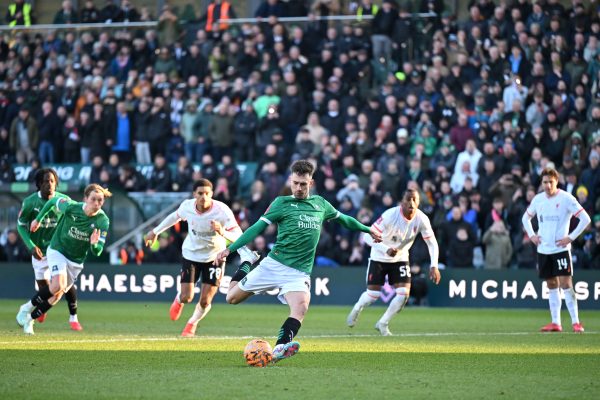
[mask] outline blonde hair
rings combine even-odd
[[[87,198],[92,192],[96,191],[102,193],[104,196],[104,198],[110,198],[113,194],[107,189],[98,184],[93,183],[95,184],[90,184],[85,188],[84,193],[84,197]]]

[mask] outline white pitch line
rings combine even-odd
[[[181,341],[187,341],[191,338],[171,337],[115,337],[117,338],[99,339],[50,340],[43,340],[39,341],[34,339],[17,341],[6,341],[0,342],[0,345],[15,345],[36,343],[37,344],[54,344],[77,343],[97,343],[142,342],[158,342]],[[517,336],[540,335],[560,335],[560,333],[520,332],[432,332],[428,333],[406,333],[394,334],[391,338],[416,337],[441,337],[464,336]],[[317,339],[340,338],[350,339],[353,338],[369,338],[382,337],[378,334],[340,334],[336,335],[301,335],[298,339]],[[200,340],[241,340],[254,338],[254,336],[200,336],[193,338]],[[600,332],[593,331],[584,333],[584,335],[596,335]],[[266,338],[274,338],[274,336],[263,336]]]

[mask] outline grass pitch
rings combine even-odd
[[[207,318],[200,323],[196,339],[184,339],[178,337],[194,307],[187,306],[179,322],[169,321],[167,303],[120,303],[81,301],[79,313],[84,332],[71,332],[67,324],[68,312],[64,300],[53,309],[44,323],[35,325],[36,335],[28,338],[15,323],[18,301],[0,300],[0,399],[255,399],[490,399],[597,399],[600,395],[600,312],[581,310],[581,317],[587,331],[581,335],[571,333],[568,314],[563,312],[564,333],[542,334],[536,331],[550,319],[548,310],[496,310],[407,308],[392,321],[390,328],[396,336],[383,338],[372,328],[385,308],[372,306],[363,312],[357,326],[351,330],[344,325],[349,307],[312,306],[298,337],[302,347],[297,356],[266,368],[247,367],[242,356],[243,347],[251,338],[264,337],[274,344],[274,337],[287,314],[286,306],[246,304],[235,306],[215,303]]]

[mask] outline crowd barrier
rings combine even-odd
[[[544,283],[538,279],[535,270],[494,270],[442,270],[442,280],[439,286],[428,283],[427,305],[438,307],[524,308],[547,308],[548,289]],[[171,301],[178,287],[180,266],[175,264],[158,264],[130,265],[88,264],[77,282],[80,300],[141,301]],[[365,288],[365,268],[315,268],[312,275],[311,304],[336,305],[353,305]],[[0,280],[2,287],[1,298],[24,299],[32,295],[34,288],[33,272],[30,264],[6,264],[0,264]],[[575,284],[580,309],[600,309],[600,274],[596,271],[576,271]],[[227,288],[234,268],[228,267],[215,301],[224,302]],[[277,303],[275,292],[250,298],[253,303]],[[381,299],[387,304],[395,295],[390,285],[385,285]]]

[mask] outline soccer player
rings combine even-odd
[[[522,218],[523,225],[532,242],[537,246],[538,260],[538,273],[540,278],[546,281],[549,291],[549,305],[552,322],[542,327],[541,332],[562,332],[561,317],[561,308],[562,302],[559,288],[563,289],[566,304],[571,317],[573,332],[584,333],[584,328],[579,320],[577,300],[572,281],[573,269],[570,252],[571,244],[586,228],[591,221],[589,215],[572,195],[562,190],[557,188],[559,177],[558,173],[554,168],[546,167],[541,174],[543,192],[536,195],[527,209]],[[580,220],[574,230],[569,234],[570,219],[573,215]],[[539,229],[537,234],[533,229],[530,219],[537,215]]]
[[[241,237],[218,255],[214,263],[219,263],[233,251],[250,242],[270,224],[276,223],[278,228],[276,243],[267,256],[249,273],[240,268],[232,278],[232,283],[227,295],[227,302],[231,304],[239,304],[254,294],[277,288],[280,290],[278,297],[281,302],[289,306],[290,314],[281,327],[273,354],[274,363],[298,353],[301,344],[293,340],[297,334],[309,306],[310,298],[311,273],[322,226],[325,221],[332,220],[351,230],[370,233],[376,242],[382,238],[379,232],[362,224],[352,217],[342,214],[323,198],[316,195],[310,195],[310,190],[314,183],[312,178],[315,168],[308,160],[298,160],[292,164],[289,182],[292,192],[291,196],[279,196],[274,200],[260,219],[243,233]]]
[[[66,195],[55,191],[59,181],[57,173],[52,168],[42,168],[36,172],[34,179],[38,191],[24,199],[19,215],[17,229],[23,241],[32,254],[32,264],[38,289],[49,285],[50,275],[46,253],[48,245],[57,226],[60,215],[52,208],[48,213],[35,233],[30,233],[29,228],[31,223],[43,208],[47,201],[55,197],[70,200]],[[79,331],[83,329],[77,318],[77,292],[74,284],[65,294],[70,314],[69,322],[72,330]],[[36,320],[41,323],[45,320],[46,314],[44,313]]]
[[[181,273],[181,291],[176,296],[170,308],[170,318],[174,321],[179,319],[185,303],[190,303],[194,297],[194,287],[197,281],[201,279],[201,292],[199,301],[192,316],[188,321],[180,336],[193,338],[199,321],[207,315],[211,308],[212,300],[218,289],[225,267],[224,261],[212,265],[218,253],[226,248],[226,241],[235,241],[242,233],[231,209],[225,203],[212,199],[213,193],[213,185],[208,179],[201,179],[193,184],[193,199],[184,200],[176,211],[167,216],[159,225],[146,234],[146,245],[151,246],[159,235],[179,221],[184,220],[188,222],[188,234],[182,246],[183,262]],[[244,248],[239,251],[242,258],[251,264],[258,259],[249,249]]]
[[[409,297],[411,285],[411,274],[409,260],[409,251],[418,234],[421,234],[428,248],[431,263],[428,277],[437,285],[440,281],[441,277],[438,267],[439,248],[429,218],[418,208],[420,203],[419,193],[413,189],[407,189],[402,198],[400,205],[386,210],[378,220],[371,227],[381,233],[383,240],[379,243],[373,243],[371,238],[365,235],[365,240],[371,247],[371,251],[367,269],[367,289],[359,298],[347,318],[348,327],[354,327],[362,310],[376,301],[381,295],[381,288],[385,282],[385,277],[388,276],[388,283],[394,287],[396,295],[390,303],[386,311],[374,327],[384,336],[390,336],[389,323],[392,317],[403,309]]]
[[[19,325],[23,326],[25,334],[34,335],[33,329],[34,321],[49,310],[73,285],[84,266],[83,264],[90,252],[98,256],[102,253],[106,239],[109,226],[109,219],[102,209],[105,199],[112,196],[111,192],[97,184],[90,184],[84,189],[84,202],[76,202],[63,197],[55,197],[47,202],[31,224],[30,229],[35,234],[49,213],[53,211],[62,216],[59,221],[46,252],[51,278],[50,285],[40,289],[29,302],[21,306],[16,318]]]

